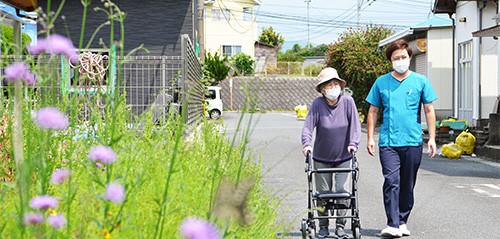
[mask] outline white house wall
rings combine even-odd
[[[497,24],[492,18],[497,14],[497,7],[493,2],[489,1],[483,10],[482,23],[480,27],[479,16],[480,18],[480,9],[484,4],[480,1],[457,1],[456,20],[456,26],[457,52],[456,73],[455,86],[459,85],[457,84],[459,66],[458,59],[458,44],[473,40],[473,108],[472,125],[479,125],[478,121],[482,119],[488,119],[489,115],[492,111],[497,97],[500,91],[498,69],[500,63],[498,55],[499,51],[498,46],[498,41],[490,37],[472,37],[472,32],[487,28]],[[458,97],[454,101],[456,108],[455,115],[458,115]],[[467,19],[465,23],[458,20],[464,17]],[[458,88],[455,87],[455,95],[458,96]]]
[[[452,55],[452,30],[450,26],[449,28],[438,28],[432,29],[427,32],[427,55],[428,65],[427,69],[428,73],[427,75],[438,97],[438,99],[433,103],[435,108],[437,117],[441,118],[445,116],[450,116],[453,114],[452,109],[452,102],[453,97],[452,92],[453,68],[452,63],[453,60]]]
[[[497,71],[498,63],[497,46],[499,40],[495,40],[491,37],[483,37],[481,47],[481,65],[480,63],[481,73],[480,89],[481,95],[481,118],[485,119],[489,118],[489,114],[492,113],[496,99],[498,95],[498,69]]]
[[[480,113],[481,119],[488,119],[491,112],[492,114],[496,99],[499,94],[498,90],[499,86],[498,75],[498,40],[493,39],[493,37],[482,37],[480,46],[481,50],[481,62],[480,66],[481,72],[480,79],[480,92],[481,96],[480,109]],[[492,19],[496,14],[496,6],[493,4],[487,4],[488,7],[483,10],[483,29],[496,25],[496,22]]]
[[[241,52],[242,52],[254,58],[254,42],[258,39],[257,25],[257,21],[244,21],[243,8],[253,8],[254,1],[249,1],[241,0],[237,1],[227,0],[222,1],[215,1],[213,5],[205,5],[205,18],[204,20],[205,51],[213,53],[217,52],[222,53],[221,46],[226,45],[237,46],[241,46]],[[212,18],[212,9],[226,9],[226,8],[231,10],[230,21],[214,21]],[[252,13],[252,19],[254,19],[254,15]]]
[[[456,37],[455,54],[456,58],[455,61],[455,65],[454,94],[453,105],[454,103],[454,116],[459,118],[459,102],[460,98],[459,89],[459,83],[460,65],[459,60],[460,59],[459,52],[459,45],[466,42],[473,41],[473,61],[477,61],[475,57],[476,49],[474,46],[474,44],[478,39],[472,37],[472,32],[476,31],[478,27],[478,11],[476,2],[466,1],[461,1],[457,2],[456,17],[455,15],[456,23]],[[478,72],[475,68],[475,64],[473,64],[473,73]],[[475,74],[473,76],[473,81],[478,81]],[[467,20],[464,22],[460,22],[461,17]],[[472,121],[472,119],[465,119],[469,121]],[[468,122],[471,124],[474,122]]]

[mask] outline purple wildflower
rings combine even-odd
[[[55,34],[49,36],[47,45],[48,49],[47,50],[52,54],[57,55],[62,53],[62,54],[66,55],[70,59],[77,55],[77,53],[76,49],[70,39],[67,38],[63,36]]]
[[[54,184],[61,184],[62,182],[70,177],[71,173],[68,169],[63,168],[59,168],[53,171],[55,172],[52,173],[50,181]]]
[[[106,172],[106,168],[104,166],[102,169],[103,172]]]
[[[102,166],[101,163],[98,162],[94,165],[97,167],[101,167]]]
[[[31,54],[37,55],[45,51],[51,54],[56,55],[63,54],[73,61],[76,59],[77,60],[78,53],[71,40],[66,37],[56,34],[54,34],[45,39],[37,39],[37,45],[31,46],[29,50]]]
[[[41,39],[37,39],[37,44],[35,45],[31,45],[29,48],[29,52],[34,55],[38,55],[47,49],[47,45],[48,41],[46,39],[40,38]]]
[[[56,229],[58,229],[65,226],[67,222],[66,218],[61,214],[56,214],[58,215],[49,215],[47,222],[48,224]]]
[[[28,72],[28,67],[25,63],[17,62],[6,67],[5,71],[4,72],[6,78],[12,81],[18,81],[23,79]]]
[[[185,219],[183,222],[180,230],[181,230],[182,237],[183,236],[190,239],[219,239],[220,237],[217,228],[212,224],[202,219],[196,218],[191,218],[189,219]]]
[[[43,129],[51,129],[62,130],[68,127],[69,123],[69,119],[56,108],[54,107],[47,107],[38,110],[35,118],[38,125]]]
[[[36,74],[33,73],[28,71],[28,72],[25,73],[24,78],[25,82],[29,85],[34,85],[37,81]]]
[[[121,185],[117,183],[111,183],[106,186],[106,193],[105,198],[110,201],[117,203],[120,203],[124,201],[125,197],[125,188]]]
[[[37,224],[39,224],[43,222],[44,218],[43,214],[38,212],[29,212],[31,213],[26,213],[23,218],[23,224],[26,226]]]
[[[59,198],[57,198],[50,196],[46,195],[43,195],[32,198],[30,201],[30,204],[31,208],[36,209],[44,209],[53,208],[57,207],[59,202],[58,203]]]
[[[88,155],[89,160],[93,162],[100,162],[104,164],[113,164],[116,159],[116,154],[112,148],[105,146],[100,145],[102,146],[95,146],[93,147]]]

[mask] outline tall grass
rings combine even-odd
[[[249,131],[247,127],[237,146],[235,136],[230,143],[224,132],[219,130],[215,122],[204,121],[191,137],[185,136],[184,111],[180,117],[169,117],[165,124],[154,125],[150,111],[138,117],[132,115],[126,106],[125,95],[116,90],[114,94],[101,94],[83,97],[60,95],[58,88],[62,75],[57,70],[58,56],[41,55],[37,58],[27,57],[24,61],[37,76],[38,82],[34,87],[18,82],[16,87],[6,87],[9,95],[18,98],[16,107],[12,97],[0,103],[0,139],[2,164],[0,194],[0,237],[13,238],[180,238],[179,226],[187,218],[201,218],[218,226],[222,238],[274,238],[284,230],[284,225],[276,224],[279,217],[275,210],[278,206],[278,199],[266,194],[261,186],[260,165],[253,160],[254,156],[246,151]],[[63,130],[43,129],[34,119],[33,115],[39,108],[56,107],[69,118],[69,127]],[[122,33],[117,46],[124,46],[123,22],[126,15],[110,1],[104,1],[102,11],[108,15],[110,24],[119,24]],[[89,153],[98,145],[108,146],[116,153],[116,163],[98,164],[89,160]],[[29,201],[40,194],[59,198],[59,205],[47,209],[35,209]],[[124,202],[111,201],[106,194],[106,187],[111,183],[117,183],[125,188]],[[71,176],[61,184],[51,183],[51,175],[58,168],[70,169]],[[60,13],[61,6],[55,6],[58,10],[43,20],[47,26],[45,36],[51,36],[51,25]],[[35,212],[43,214],[45,222],[26,224],[26,213]],[[56,215],[62,216],[66,222],[61,228],[46,222],[47,218]],[[82,0],[84,21],[90,1]],[[124,52],[120,47],[119,70],[123,64]],[[81,111],[89,109],[91,115],[82,115]],[[217,211],[218,208],[230,209],[229,212]],[[96,100],[105,102],[104,109]],[[121,86],[118,73],[117,89]],[[85,45],[80,37],[79,47]],[[231,185],[222,191],[222,185]],[[10,64],[2,57],[5,65]],[[82,34],[85,26],[82,22]],[[244,128],[239,124],[238,129]]]

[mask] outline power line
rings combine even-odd
[[[291,8],[297,9],[297,6],[284,5],[280,4],[264,4],[273,7],[271,11],[263,9],[258,13],[259,23],[259,27],[262,25],[282,26],[286,25],[285,29],[279,31],[283,33],[287,40],[299,40],[308,37],[308,42],[316,38],[325,38],[324,36],[332,36],[331,42],[334,42],[338,36],[347,28],[370,24],[383,25],[398,31],[405,29],[423,19],[428,19],[431,10],[432,0],[403,0],[399,1],[395,0],[361,0],[361,19],[357,21],[355,19],[357,11],[357,4],[350,5],[349,7],[335,8],[330,7],[323,2],[321,7],[318,6],[318,1],[311,1],[310,8],[315,14],[310,14],[308,18],[304,11],[288,11]],[[306,20],[308,27],[307,35],[304,28]],[[279,10],[284,8],[287,9],[286,13]]]
[[[229,18],[228,20],[226,17],[226,14],[222,14],[229,25],[233,30],[241,34],[245,34],[246,33],[253,28],[254,21],[252,21],[252,22],[248,28],[246,30],[240,31],[234,27],[232,25]],[[227,7],[223,1],[224,0],[220,0],[220,1],[224,6],[225,9],[222,9],[219,4],[220,11],[221,10],[228,10],[233,17],[233,18],[236,22],[239,25],[243,28],[246,28],[240,24],[238,19],[236,17],[233,12],[233,10],[227,8]],[[241,12],[243,12],[242,10]]]
[[[341,26],[356,26],[357,22],[347,20],[343,20],[351,16],[353,14],[350,14],[340,20],[332,19],[314,19],[310,20],[310,24],[318,26],[325,25],[332,26],[330,25]],[[269,13],[261,11],[259,14],[260,18],[266,17],[268,18],[284,20],[289,21],[293,21],[302,23],[308,20],[304,17],[292,15],[277,14]],[[362,22],[362,24],[367,24],[370,22]],[[397,26],[404,27],[406,26],[405,25],[399,25]]]

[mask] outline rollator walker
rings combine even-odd
[[[308,214],[307,218],[302,218],[301,227],[302,238],[319,238],[316,229],[316,220],[321,219],[335,219],[340,218],[351,219],[351,227],[353,238],[357,239],[361,238],[361,228],[359,216],[357,186],[359,166],[355,153],[351,151],[352,156],[351,163],[349,168],[328,168],[313,170],[313,165],[310,150],[307,154],[305,162],[306,163],[305,172],[307,173],[308,185]],[[315,191],[313,187],[313,175],[322,173],[350,173],[352,181],[351,184],[351,192],[339,193],[332,191]],[[322,210],[320,204],[321,201],[326,202],[325,210],[328,210],[328,216],[319,216],[318,210]],[[335,211],[342,209],[350,209],[345,216],[333,216]],[[346,204],[336,203],[336,199],[345,199],[350,203]]]

